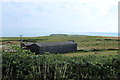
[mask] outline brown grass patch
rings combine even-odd
[[[120,39],[120,37],[112,37],[102,36],[98,36],[96,37],[107,39]]]

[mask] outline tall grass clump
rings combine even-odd
[[[16,46],[11,48],[17,51],[13,52],[4,52],[3,50],[2,56],[3,60],[2,65],[2,80],[59,80],[64,79],[62,80],[75,79],[90,79],[94,80],[99,79],[103,80],[102,79],[106,80],[107,79],[111,80],[115,79],[119,79],[120,71],[120,66],[119,68],[120,62],[120,60],[119,55],[99,56],[91,55],[93,56],[86,56],[72,57],[62,56],[59,54],[49,54],[49,53],[42,55],[34,55],[36,54],[29,52],[31,51],[22,50],[22,53],[20,49]]]

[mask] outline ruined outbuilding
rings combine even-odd
[[[30,43],[22,44],[22,48],[28,49],[32,52],[35,52],[37,54],[44,54],[46,52],[58,54],[56,53],[64,53],[73,52],[77,51],[77,44],[73,41],[67,41],[65,42],[59,42],[45,43]]]

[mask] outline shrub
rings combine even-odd
[[[64,79],[94,79],[92,80],[99,79],[107,79],[111,80],[119,78],[120,73],[120,69],[119,64],[120,66],[120,60],[119,56],[115,55],[103,56],[94,56],[96,55],[89,56],[71,57],[62,56],[59,54],[50,54],[48,53],[44,55],[35,55],[29,51],[24,51],[23,49],[22,54],[18,48],[16,49],[18,49],[16,53],[8,52],[3,52],[2,54],[3,58],[2,69],[3,73],[2,79],[5,80],[41,80],[45,79],[47,80]]]

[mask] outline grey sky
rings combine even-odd
[[[46,35],[52,33],[60,33],[79,32],[117,32],[118,30],[118,0],[56,0],[58,1],[53,0],[49,1],[50,0],[45,0],[37,2],[33,2],[30,0],[31,1],[23,2],[7,2],[1,3],[2,13],[0,16],[2,16],[2,20],[3,36],[17,36],[20,34],[22,34],[28,36],[33,36]]]

